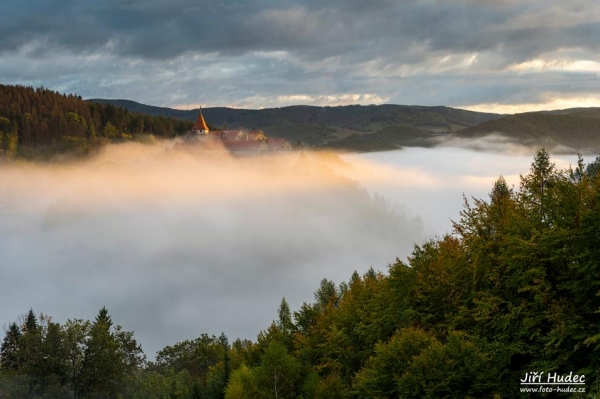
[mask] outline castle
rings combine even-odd
[[[183,142],[177,144],[176,148],[180,149],[199,150],[225,150],[237,155],[256,155],[276,151],[287,151],[292,149],[291,145],[287,140],[280,138],[270,138],[261,131],[257,130],[246,131],[240,130],[227,130],[211,131],[208,126],[200,109],[200,111],[196,121],[191,130],[183,136]]]

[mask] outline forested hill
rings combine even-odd
[[[521,144],[551,147],[559,145],[567,146],[580,151],[585,150],[600,151],[600,108],[578,108],[558,111],[546,112],[537,112],[518,114],[484,122],[478,125],[467,128],[457,133],[458,136],[469,139],[477,137],[481,137],[491,134],[499,134]]]
[[[108,141],[133,139],[135,135],[150,134],[161,137],[172,137],[189,129],[193,123],[166,117],[149,115],[133,112],[108,104],[95,103],[84,101],[79,96],[62,94],[46,89],[20,86],[0,85],[0,152],[29,157],[34,157],[66,151],[71,151],[87,153],[96,146]]]
[[[600,108],[578,108],[555,111],[534,112],[511,115],[480,113],[440,106],[434,107],[392,105],[366,106],[353,105],[336,107],[295,106],[257,110],[249,110],[222,108],[207,108],[202,110],[208,123],[231,128],[258,128],[273,136],[283,137],[295,143],[299,141],[313,146],[360,151],[388,150],[406,146],[429,146],[438,140],[430,140],[450,133],[467,140],[492,134],[502,135],[519,144],[550,147],[565,146],[580,151],[600,151]],[[133,111],[153,115],[167,116],[192,121],[197,117],[198,110],[184,111],[161,107],[154,107],[127,100],[91,100],[123,107]]]
[[[231,128],[254,129],[261,129],[268,135],[285,138],[294,143],[299,141],[311,145],[332,145],[332,147],[359,150],[370,150],[374,141],[376,149],[393,149],[400,145],[414,145],[414,132],[418,133],[420,139],[456,131],[486,121],[502,117],[498,114],[480,113],[440,106],[436,107],[393,105],[351,105],[334,107],[296,106],[255,110],[223,108],[203,108],[203,114],[209,124]],[[161,107],[154,107],[127,100],[114,100],[92,99],[93,102],[107,103],[137,112],[178,118],[193,121],[198,116],[198,109],[185,111]],[[374,133],[378,134],[360,139],[356,136],[369,135]],[[349,141],[343,139],[353,136]],[[410,136],[403,136],[408,131]]]

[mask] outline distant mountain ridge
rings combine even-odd
[[[208,123],[217,126],[226,126],[231,129],[261,129],[268,135],[284,138],[293,142],[301,142],[315,146],[329,146],[357,150],[367,150],[372,147],[367,137],[359,138],[359,136],[367,135],[378,143],[373,148],[382,149],[391,149],[403,145],[413,145],[416,137],[421,142],[431,136],[451,133],[480,123],[498,118],[503,115],[468,111],[442,106],[412,106],[387,104],[366,106],[356,105],[328,107],[308,106],[293,106],[255,110],[226,108],[224,107],[202,108],[203,113]],[[125,108],[131,111],[157,116],[162,116],[194,121],[200,110],[180,110],[163,107],[150,106],[127,100],[92,99],[88,101],[106,103]],[[405,132],[410,134],[404,138]]]
[[[562,110],[525,113],[512,115],[497,119],[487,121],[477,125],[466,128],[456,133],[458,137],[469,139],[486,136],[492,134],[499,134],[505,136],[515,142],[526,145],[544,146],[550,148],[557,146],[565,146],[580,151],[600,151],[600,108],[575,108]]]
[[[433,146],[442,138],[458,137],[464,139],[474,139],[493,134],[505,136],[511,141],[520,144],[551,148],[562,146],[579,151],[600,151],[600,108],[576,108],[561,110],[533,112],[509,115],[476,112],[441,106],[414,106],[385,104],[364,106],[356,105],[330,107],[296,106],[256,110],[227,108],[223,107],[203,108],[203,113],[209,124],[241,129],[261,129],[268,135],[287,139],[293,143],[301,142],[311,146],[359,151],[373,151],[397,149],[403,146]],[[199,110],[181,110],[146,105],[128,100],[93,99],[88,101],[107,103],[148,115],[171,117],[192,122],[197,116]]]

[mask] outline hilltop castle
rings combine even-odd
[[[292,146],[287,140],[280,138],[270,138],[261,131],[257,130],[246,131],[240,130],[227,130],[211,131],[206,123],[201,108],[197,119],[191,130],[183,136],[183,142],[178,144],[178,148],[197,149],[224,149],[236,155],[253,155],[273,151],[282,151],[291,150]]]

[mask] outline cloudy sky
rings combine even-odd
[[[0,5],[0,83],[43,86],[63,92],[74,92],[86,98],[126,98],[153,105],[189,108],[197,105],[254,108],[299,104],[326,105],[395,103],[400,104],[445,105],[487,111],[509,112],[581,106],[600,106],[600,2],[587,0],[253,0],[4,0]]]

